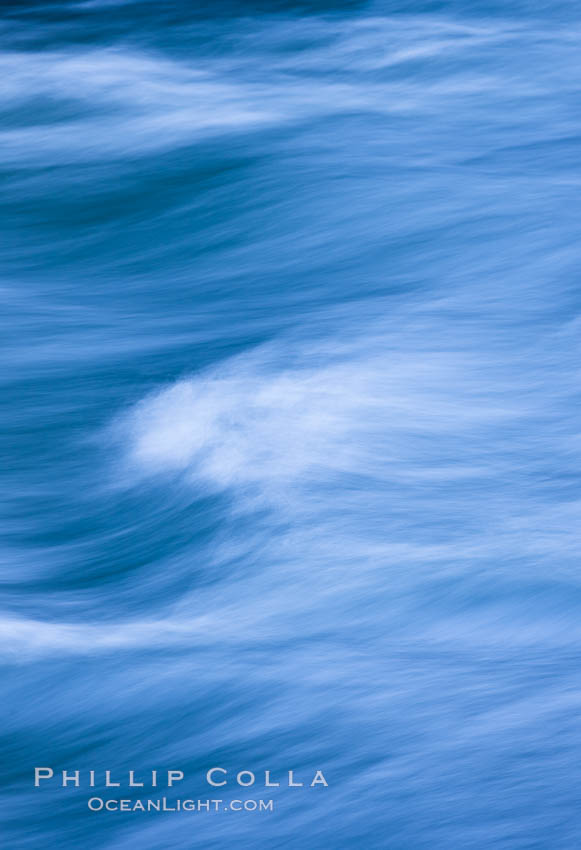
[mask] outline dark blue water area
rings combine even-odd
[[[11,850],[261,848],[437,850],[495,848],[553,850],[579,847],[581,727],[579,328],[581,94],[579,9],[573,3],[361,2],[92,2],[4,3],[0,57],[2,264],[2,615],[2,845]],[[156,800],[223,799],[218,812],[91,812],[91,797]],[[185,779],[173,788],[102,788],[105,769],[120,777],[181,769]],[[274,811],[232,811],[235,800],[274,800]],[[264,771],[283,781],[291,769],[304,787],[264,788]],[[204,776],[215,765],[228,770],[228,786],[211,789]],[[62,770],[82,772],[80,788],[59,786]],[[257,784],[242,789],[234,780],[238,770],[254,771]],[[51,767],[56,777],[33,787],[37,766]],[[329,786],[308,784],[321,769]]]

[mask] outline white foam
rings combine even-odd
[[[375,334],[352,341],[348,347],[339,339],[315,346],[284,343],[262,347],[251,355],[233,359],[221,367],[169,386],[135,406],[120,426],[130,467],[137,476],[183,472],[195,485],[217,490],[254,486],[270,497],[288,499],[288,487],[304,488],[331,482],[338,475],[368,476],[377,483],[403,479],[458,479],[487,473],[482,464],[453,442],[461,437],[470,444],[470,432],[497,424],[520,414],[514,403],[500,403],[497,391],[482,378],[482,365],[472,361],[467,351],[461,355],[437,349],[417,351],[401,349],[402,335],[393,328],[384,331],[391,336],[391,345]]]

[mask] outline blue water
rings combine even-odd
[[[573,2],[212,3],[55,0],[49,3],[3,3],[1,48],[2,278],[3,521],[1,634],[3,847],[9,850],[189,850],[193,848],[454,850],[579,848],[581,842],[580,303],[581,13]],[[273,812],[90,812],[91,797],[157,798],[274,799]],[[181,769],[186,779],[171,791],[59,787],[60,770],[98,773]],[[256,786],[209,789],[204,772],[213,766],[256,772]],[[264,770],[280,779],[290,769],[307,784],[321,768],[329,787],[264,789]],[[34,788],[34,767],[51,766],[56,778]]]

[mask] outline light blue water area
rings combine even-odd
[[[455,850],[580,847],[581,656],[579,328],[581,94],[579,9],[574,3],[326,3],[56,2],[4,4],[0,55],[3,344],[2,588],[3,791],[6,850],[189,850],[193,848]],[[88,770],[121,772],[181,769],[187,778],[168,798],[274,799],[274,812],[114,813],[88,811]],[[309,781],[321,768],[329,787],[264,789],[264,771]],[[213,765],[229,770],[229,784],[216,794],[203,779]],[[82,770],[81,788],[58,788],[59,770]],[[239,769],[255,771],[258,784],[243,790],[231,780]],[[57,778],[34,789],[33,768],[51,765]],[[120,796],[157,799],[159,790],[147,788]]]

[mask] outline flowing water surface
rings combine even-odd
[[[226,848],[458,850],[579,848],[581,738],[580,408],[581,10],[572,2],[242,2],[4,2],[0,59],[2,213],[3,450],[2,638],[4,847],[10,850],[178,850]],[[92,788],[33,787],[33,767],[61,770],[183,770],[188,781],[167,796],[274,799],[274,812],[91,813]],[[258,784],[208,793],[206,769],[254,770]],[[306,783],[322,768],[329,787],[263,789],[264,770],[282,779],[290,768]]]

